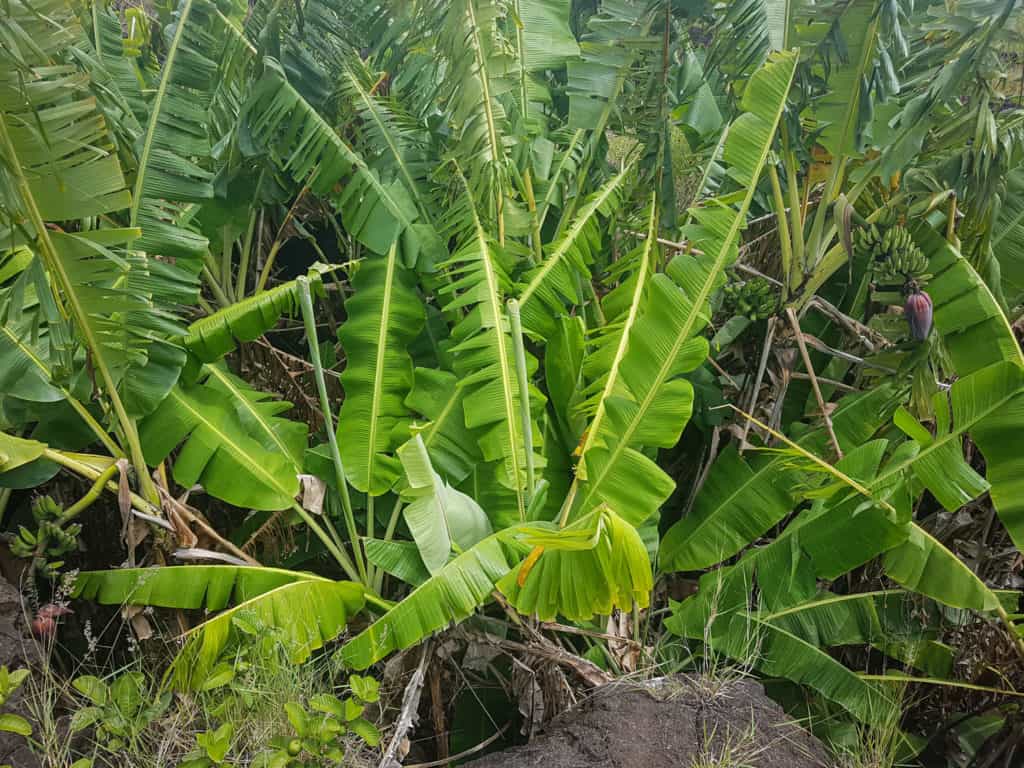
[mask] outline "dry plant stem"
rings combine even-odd
[[[858,388],[836,380],[818,376],[818,382],[845,392],[857,392],[862,391]],[[796,379],[805,380],[810,380],[810,376],[802,372],[791,372],[791,377]]]
[[[888,346],[889,342],[875,330],[844,313],[827,300],[815,294],[808,303],[808,307],[812,307],[836,322],[858,339],[869,351],[873,352],[880,346]]]
[[[689,513],[710,472],[711,467],[717,457],[719,448],[721,428],[716,426],[713,430],[708,452],[707,458],[689,494],[683,513],[684,518]]]
[[[774,336],[777,318],[772,316],[768,320],[765,340],[748,406],[747,411],[752,414],[756,406],[760,388],[763,380]],[[744,425],[740,442],[740,451],[746,446],[746,440],[751,422],[749,417]]]
[[[405,766],[404,768],[439,768],[468,757],[481,751],[505,734],[511,725],[511,721],[503,726],[488,738],[478,744],[459,753],[446,758],[422,763],[417,763]]]
[[[401,759],[398,754],[403,741],[416,722],[420,699],[425,679],[425,674],[427,663],[430,657],[431,642],[428,638],[421,647],[420,659],[403,695],[402,707],[396,722],[395,730],[379,764],[379,768],[401,768]]]
[[[795,311],[791,307],[786,310],[787,317],[794,332],[807,373],[810,378],[811,385],[837,460],[841,460],[844,456],[834,431],[831,419],[829,414],[818,383]]]
[[[283,244],[284,229],[290,222],[294,216],[296,207],[310,188],[305,184],[296,197],[289,209],[276,234],[254,290],[254,294],[262,293],[266,286],[278,253]]]
[[[861,357],[830,347],[816,337],[810,334],[802,334],[805,343],[819,351],[834,357],[877,370],[892,374],[897,374],[896,369],[872,363]]]
[[[508,652],[525,653],[546,658],[572,670],[584,681],[595,688],[612,681],[612,677],[590,661],[569,653],[543,637],[539,642],[527,643],[504,639],[488,633],[465,631],[465,635],[473,640]]]
[[[307,339],[317,387],[323,413],[325,430],[327,434],[338,487],[341,498],[344,516],[355,557],[359,578],[366,585],[370,586],[366,565],[360,545],[360,539],[355,521],[343,465],[338,446],[319,351],[313,307],[308,279],[301,275],[297,280],[301,308],[306,329]]]
[[[554,622],[541,622],[540,628],[546,630],[613,641],[619,643],[630,645],[637,647],[642,647],[641,643],[636,640],[606,633],[583,629]]]
[[[185,518],[187,522],[193,523],[218,544],[230,553],[243,560],[250,565],[258,567],[262,565],[259,561],[247,554],[231,542],[223,537],[201,517],[197,515],[185,504],[181,502],[158,484],[157,487],[163,498],[165,503],[173,505],[175,510]]]

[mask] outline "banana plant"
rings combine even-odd
[[[577,622],[649,606],[655,572],[703,571],[698,593],[673,607],[666,626],[682,638],[806,687],[860,721],[889,723],[898,704],[886,682],[845,665],[836,647],[864,644],[937,680],[952,667],[916,654],[935,651],[937,632],[893,628],[910,600],[997,618],[1014,634],[1012,596],[993,590],[914,515],[924,491],[951,512],[987,493],[1015,545],[1024,540],[1013,438],[1021,419],[1024,362],[1003,300],[1015,294],[1019,216],[1011,199],[958,214],[947,191],[908,167],[922,155],[942,166],[967,129],[943,129],[958,88],[973,83],[1012,2],[986,15],[971,7],[935,23],[963,31],[949,60],[921,54],[920,16],[874,0],[828,5],[808,24],[794,3],[733,2],[719,12],[715,44],[705,55],[680,34],[686,11],[671,3],[462,0],[451,3],[176,3],[158,60],[121,41],[117,16],[93,2],[88,33],[65,0],[3,8],[13,32],[0,52],[3,253],[0,257],[0,482],[68,469],[107,489],[126,455],[134,466],[136,512],[162,514],[149,470],[251,519],[305,525],[317,539],[305,552],[322,575],[252,566],[188,566],[84,572],[75,590],[79,598],[221,612],[193,630],[171,673],[175,684],[194,687],[255,618],[281,632],[297,662],[340,637],[356,612],[375,615],[342,645],[341,659],[361,670],[499,602],[528,617]],[[750,219],[774,220],[780,263],[769,263],[784,306],[801,312],[832,297],[851,315],[873,297],[871,264],[851,245],[854,229],[880,225],[893,213],[926,266],[934,329],[923,344],[889,343],[866,361],[850,354],[828,372],[871,389],[787,418],[801,391],[779,395],[785,426],[765,425],[751,450],[731,444],[713,460],[688,513],[676,522],[676,480],[662,453],[698,450],[718,380],[708,355],[730,270],[748,265]],[[305,338],[288,347],[294,358],[307,349],[323,427],[289,418],[290,404],[231,372],[236,355],[288,317],[301,316]],[[690,153],[702,169],[685,213],[674,206],[674,140],[695,122],[710,126]],[[286,273],[284,242],[314,219],[335,236],[306,277]],[[1007,278],[996,282],[968,236],[965,259],[956,240],[988,215],[1000,224],[989,244]],[[835,582],[871,562],[880,562],[887,587],[846,595]],[[300,475],[317,475],[328,491],[322,514],[299,503]],[[993,148],[991,123],[978,117],[977,163]],[[886,327],[891,316],[846,323],[860,334]],[[969,439],[985,458],[984,475],[963,456]],[[621,163],[608,162],[611,139],[628,146]],[[827,326],[820,347],[845,340]],[[1014,184],[1012,150],[999,166]],[[761,375],[742,377],[757,399]],[[101,443],[106,455],[71,453]],[[702,80],[668,94],[668,82]],[[316,317],[315,292],[331,332]],[[669,98],[690,98],[678,115]]]

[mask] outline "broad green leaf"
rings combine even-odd
[[[580,51],[569,25],[571,2],[567,0],[518,0],[517,5],[519,20],[522,25],[524,67],[531,72],[540,70],[561,68],[567,60],[576,58]]]
[[[880,19],[875,0],[855,0],[846,6],[838,22],[838,34],[842,37],[846,56],[832,68],[828,75],[828,93],[815,101],[811,109],[821,128],[818,141],[837,160],[846,157],[858,157],[863,149],[863,130],[870,114],[861,102],[872,97],[861,85],[870,77],[874,64]]]
[[[1018,167],[1006,175],[1006,192],[1001,198],[1001,203],[991,233],[991,250],[999,264],[1003,292],[1011,304],[1024,296],[1024,167]]]
[[[630,175],[628,168],[614,176],[592,195],[582,207],[569,225],[555,240],[544,247],[545,260],[527,271],[523,276],[519,297],[524,327],[528,331],[544,338],[548,337],[554,329],[554,318],[565,313],[565,304],[577,305],[582,301],[577,284],[580,279],[587,280],[591,279],[589,266],[603,247],[602,236],[599,225],[600,219],[609,217],[620,207],[623,188]]]
[[[403,263],[410,266],[416,263],[421,243],[412,225],[418,217],[416,208],[401,181],[385,182],[337,134],[288,81],[280,64],[268,57],[264,62],[264,75],[253,87],[241,117],[240,141],[254,151],[258,148],[265,149],[280,169],[296,181],[307,185],[313,193],[330,199],[341,212],[350,233],[374,253],[384,256],[399,237]]]
[[[2,713],[0,716],[0,731],[14,733],[26,737],[31,736],[33,730],[31,724],[24,718],[18,715],[11,713]]]
[[[511,492],[509,508],[495,509],[483,504],[492,520],[501,525],[526,520],[525,488],[525,451],[521,423],[519,388],[513,360],[512,342],[504,307],[504,296],[510,285],[506,255],[486,232],[469,195],[469,188],[464,186],[471,224],[465,240],[445,266],[453,282],[441,290],[449,295],[444,309],[449,312],[465,310],[464,318],[452,329],[454,371],[465,391],[462,402],[466,428],[482,430],[479,444],[485,460],[496,463],[500,483]]]
[[[300,662],[341,632],[350,616],[362,610],[364,599],[363,587],[355,583],[332,580],[306,573],[267,568],[234,566],[172,566],[172,567],[84,572],[79,575],[73,593],[75,597],[94,600],[102,604],[125,604],[222,611],[219,615],[190,630],[187,643],[175,662],[172,675],[179,684],[191,687],[202,683],[233,635],[232,618],[237,615],[253,617],[258,624],[276,631],[294,663]]]
[[[422,561],[431,574],[436,574],[447,562],[454,546],[459,552],[468,549],[493,532],[485,513],[473,499],[448,485],[434,472],[421,436],[417,435],[398,450],[408,485],[402,496],[411,499],[403,511],[406,523],[418,547]]]
[[[444,370],[416,367],[413,386],[405,402],[408,408],[422,415],[429,422],[416,427],[417,433],[422,436],[433,464],[449,482],[458,483],[469,475],[481,456],[477,443],[480,435],[466,426],[463,403],[467,390],[453,373]]]
[[[689,514],[669,529],[661,544],[659,566],[664,570],[698,570],[722,561],[757,539],[794,509],[798,501],[803,472],[785,455],[753,455],[748,458],[740,456],[735,447],[729,447],[717,458]],[[844,397],[832,415],[833,428],[842,447],[847,450],[864,443],[881,427],[894,405],[893,392],[888,388],[878,387],[867,394]],[[797,442],[812,452],[821,453],[827,448],[827,433],[820,427]]]
[[[937,393],[934,398],[938,435],[918,451],[899,462],[891,462],[870,485],[882,488],[909,469],[947,508],[954,510],[977,497],[991,484],[991,496],[1000,518],[1017,546],[1024,546],[1024,505],[1021,494],[1024,482],[1019,455],[1013,448],[1020,426],[1024,421],[1024,369],[1013,361],[994,364],[956,381],[948,393]],[[963,459],[962,444],[965,435],[969,435],[985,455],[987,477],[983,480]]]
[[[528,558],[498,583],[498,588],[519,612],[548,622],[562,616],[571,621],[588,620],[596,614],[610,615],[615,608],[625,611],[647,608],[653,583],[650,561],[644,544],[635,528],[616,514],[605,508],[580,519],[562,531],[545,546],[536,545],[540,553],[536,560]],[[596,527],[596,535],[591,547],[559,549],[560,538],[573,533],[573,529],[591,530]]]
[[[715,199],[692,212],[696,221],[685,233],[703,255],[682,254],[673,259],[667,273],[653,276],[646,310],[630,336],[630,344],[621,366],[622,387],[596,413],[608,415],[592,425],[577,468],[579,489],[574,510],[581,515],[604,502],[635,525],[650,517],[671,492],[675,483],[638,449],[642,447],[670,447],[676,443],[690,415],[693,395],[691,384],[679,377],[699,365],[707,355],[707,342],[699,334],[708,322],[710,294],[724,281],[724,269],[737,259],[738,241],[759,177],[769,154],[795,70],[797,55],[788,53],[779,54],[753,75],[744,92],[742,103],[744,111],[730,128],[724,154],[735,178],[748,188],[737,210]],[[637,491],[643,489],[645,495],[637,499]]]
[[[187,488],[199,482],[212,495],[236,506],[255,509],[278,510],[290,507],[299,489],[297,465],[291,456],[265,444],[271,436],[261,432],[269,415],[265,404],[249,402],[245,404],[258,428],[251,436],[236,408],[235,399],[227,392],[242,393],[242,390],[221,390],[201,384],[186,388],[175,387],[157,410],[143,422],[140,432],[147,461],[155,466],[181,445],[174,462],[174,477],[177,482]],[[271,428],[272,435],[280,440],[280,432]]]
[[[44,455],[47,446],[40,442],[15,436],[0,431],[0,473],[7,472],[34,461]]]
[[[346,394],[338,417],[337,436],[346,473],[355,489],[375,495],[389,491],[401,474],[401,466],[393,453],[408,430],[411,417],[405,401],[413,385],[413,365],[407,349],[419,334],[424,322],[424,310],[416,289],[413,275],[399,263],[397,245],[393,245],[383,259],[370,259],[359,265],[352,281],[355,294],[345,302],[347,318],[338,334],[348,361],[340,380]]]
[[[895,581],[907,588],[953,607],[983,611],[995,610],[999,605],[999,600],[989,587],[965,564],[953,553],[926,531],[915,524],[911,528],[909,537],[905,543],[885,554],[883,562],[887,575]]]
[[[138,153],[138,165],[130,214],[130,224],[141,227],[143,234],[136,246],[141,250],[181,260],[193,274],[198,274],[208,244],[205,237],[178,224],[180,204],[207,200],[213,197],[213,174],[197,162],[208,159],[211,149],[206,126],[206,117],[218,71],[216,59],[220,52],[217,33],[219,26],[216,5],[208,0],[180,0],[174,14],[174,20],[165,31],[165,47],[159,81],[149,107],[148,123]]]
[[[253,341],[275,326],[282,315],[293,315],[298,307],[297,281],[292,280],[236,302],[194,322],[189,327],[181,343],[202,361],[208,363],[218,360],[236,348],[238,342]],[[312,270],[310,275],[315,286],[321,285],[318,274]]]
[[[1024,356],[1007,319],[985,282],[956,249],[939,233],[923,224],[912,229],[915,241],[929,259],[929,272],[933,275],[926,288],[933,301],[935,330],[941,335],[957,373],[964,376],[1005,359],[1024,367]]]
[[[450,624],[467,618],[488,599],[497,581],[513,567],[499,539],[499,533],[485,539],[451,561],[380,618],[343,646],[341,653],[346,664],[355,669],[362,670],[397,650],[409,647]]]
[[[414,586],[419,586],[429,579],[431,575],[422,561],[418,547],[415,542],[405,541],[387,541],[379,539],[364,539],[364,550],[369,561],[386,572],[405,582]]]

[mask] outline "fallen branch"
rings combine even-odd
[[[424,684],[427,661],[430,657],[430,648],[431,644],[428,639],[422,645],[420,659],[403,695],[402,709],[397,719],[394,734],[379,764],[379,768],[401,768],[401,759],[398,754],[408,733],[415,724],[421,695]]]
[[[841,460],[844,456],[835,434],[831,419],[820,389],[795,311],[790,307],[785,311],[796,338],[806,370],[828,434],[837,459]]]
[[[524,643],[498,637],[487,633],[471,631],[463,629],[465,636],[480,643],[494,647],[507,652],[523,653],[545,658],[570,669],[589,685],[596,687],[610,682],[613,678],[590,661],[569,653],[545,638],[529,643]]]

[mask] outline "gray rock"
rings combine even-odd
[[[808,732],[791,722],[779,705],[767,697],[759,683],[748,679],[712,680],[691,675],[660,679],[644,685],[618,682],[597,689],[593,696],[551,722],[531,744],[504,750],[464,764],[468,768],[684,768],[717,765],[751,768],[827,768],[832,765],[825,747]]]

